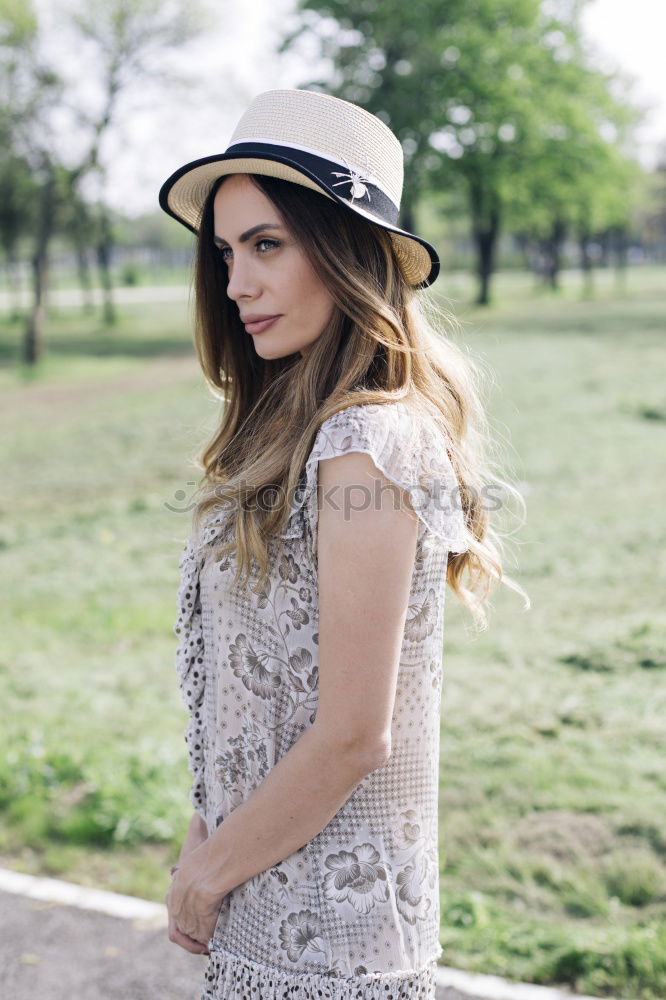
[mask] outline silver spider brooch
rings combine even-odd
[[[361,199],[367,196],[370,202],[371,197],[366,185],[370,183],[368,178],[350,168],[348,173],[332,172],[333,176],[337,176],[344,179],[334,183],[333,187],[342,185],[347,183],[351,185],[351,200]]]

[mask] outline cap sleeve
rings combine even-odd
[[[429,533],[436,544],[453,552],[465,552],[468,547],[464,517],[461,507],[458,482],[446,448],[446,441],[442,433],[432,421],[426,423],[415,418],[402,401],[394,403],[356,405],[337,412],[323,423],[317,434],[306,465],[301,487],[294,496],[289,519],[282,537],[295,537],[302,533],[304,526],[309,528],[315,552],[318,508],[317,489],[318,461],[352,452],[366,452],[387,479],[408,493],[412,507],[421,521],[420,531]]]

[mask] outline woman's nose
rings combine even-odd
[[[227,296],[236,302],[243,297],[254,297],[256,294],[256,275],[250,261],[248,261],[241,256],[237,256],[229,265],[229,274],[227,286]]]

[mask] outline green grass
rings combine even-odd
[[[664,768],[666,635],[663,493],[665,467],[666,403],[663,380],[666,285],[663,272],[646,268],[630,272],[625,289],[617,290],[611,274],[599,274],[597,296],[585,300],[573,274],[559,295],[534,292],[532,278],[515,273],[497,276],[491,310],[469,306],[474,284],[459,274],[442,283],[463,323],[462,342],[493,376],[487,403],[510,470],[527,499],[527,521],[508,545],[506,571],[529,591],[533,609],[525,613],[518,595],[503,586],[493,596],[489,630],[477,636],[451,591],[447,596],[443,702],[440,831],[442,940],[445,964],[603,995],[654,1000],[666,993],[666,782]],[[124,308],[118,329],[109,334],[73,309],[52,317],[47,355],[32,378],[15,365],[20,326],[0,319],[3,494],[0,503],[0,559],[4,585],[0,687],[6,718],[0,737],[0,863],[162,900],[189,814],[183,731],[185,723],[173,667],[177,557],[188,528],[187,500],[197,473],[187,461],[214,425],[219,407],[203,388],[192,359],[186,306]]]

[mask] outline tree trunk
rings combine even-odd
[[[45,243],[40,242],[31,259],[33,286],[33,302],[29,313],[25,335],[23,359],[26,363],[31,365],[35,364],[41,359],[43,352],[43,341],[45,321],[45,290],[48,277],[48,261]]]
[[[477,247],[477,275],[479,279],[479,290],[476,305],[490,305],[490,281],[493,271],[493,260],[497,230],[492,221],[489,227],[481,229],[476,229],[474,235]]]
[[[538,244],[538,254],[536,259],[535,272],[538,278],[537,286],[542,289],[547,288],[550,284],[550,277],[552,266],[550,246],[548,238],[542,238]]]
[[[100,214],[99,218],[100,226],[99,231],[100,235],[97,244],[97,258],[103,293],[103,315],[104,323],[110,326],[115,324],[117,318],[112,295],[113,290],[110,266],[113,242],[111,225],[107,210],[104,206],[100,206]]]
[[[622,291],[626,289],[627,269],[627,252],[628,248],[627,229],[626,225],[619,225],[615,231],[615,281],[617,289]]]
[[[552,228],[548,241],[548,282],[552,290],[560,291],[559,277],[561,266],[561,250],[566,231],[565,225],[562,219],[558,217],[553,222]]]
[[[581,231],[579,235],[580,263],[583,274],[583,297],[591,296],[594,290],[593,275],[593,264],[589,249],[590,233],[587,231]]]
[[[23,347],[23,360],[30,365],[36,364],[41,359],[43,352],[43,341],[45,325],[45,300],[47,291],[49,258],[49,245],[55,223],[55,175],[51,164],[48,164],[45,179],[41,189],[39,203],[39,217],[35,236],[36,244],[32,258],[33,302],[28,316]]]
[[[82,232],[80,230],[75,233],[75,247],[77,262],[77,273],[83,297],[83,310],[84,314],[90,314],[94,312],[94,301],[92,289],[92,283],[87,251],[88,249]]]
[[[500,209],[499,198],[496,191],[492,189],[484,190],[483,180],[475,180],[470,185],[471,208],[473,231],[473,238],[477,253],[476,271],[479,282],[476,304],[485,306],[490,304],[490,282],[494,269],[494,257],[500,229]]]

